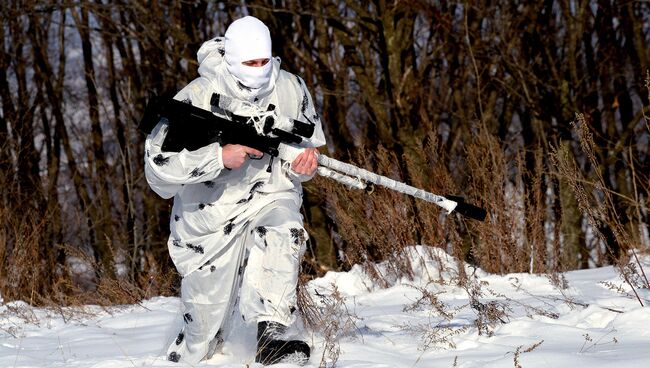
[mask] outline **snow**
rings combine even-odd
[[[390,277],[388,264],[378,264],[376,269],[390,281],[390,287],[381,288],[357,265],[348,272],[332,272],[309,283],[307,288],[328,321],[316,329],[297,330],[314,349],[308,367],[318,367],[323,357],[329,366],[346,367],[527,367],[647,367],[650,360],[650,309],[642,306],[614,268],[608,267],[564,273],[566,289],[557,288],[546,275],[516,274],[494,275],[463,265],[471,280],[462,287],[458,285],[458,265],[450,256],[437,249],[416,246],[408,248],[407,253],[415,271],[413,279]],[[184,367],[188,366],[165,361],[167,344],[174,339],[181,323],[179,298],[156,297],[135,305],[102,308],[97,306],[51,309],[33,308],[22,302],[3,303],[0,307],[0,367]],[[221,353],[198,365],[208,367],[262,367],[254,362],[255,328],[240,321]],[[470,306],[472,301],[494,312],[494,319],[485,314],[481,330],[477,326],[478,311]],[[650,290],[636,289],[644,305],[650,304]],[[279,364],[275,367],[296,367],[291,364]],[[650,271],[650,263],[646,258],[644,265]]]

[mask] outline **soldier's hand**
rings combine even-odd
[[[307,148],[295,158],[291,165],[292,170],[298,174],[312,176],[315,172],[318,166],[317,157],[317,148]]]
[[[225,167],[229,169],[236,169],[242,166],[248,157],[249,155],[254,156],[260,158],[264,155],[262,152],[253,148],[246,146],[235,144],[227,144],[222,147],[222,160]]]

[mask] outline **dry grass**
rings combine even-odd
[[[323,353],[320,360],[319,367],[335,367],[341,352],[339,342],[341,338],[346,337],[355,336],[358,329],[356,324],[359,319],[353,312],[349,310],[346,304],[346,298],[341,295],[336,285],[332,285],[332,287],[327,294],[321,294],[316,291],[314,299],[305,289],[305,283],[300,284],[298,296],[298,305],[306,324],[311,330],[316,332],[324,339],[323,344]]]
[[[489,272],[503,273],[512,272],[526,272],[529,268],[529,248],[526,244],[525,225],[524,189],[521,153],[516,153],[513,158],[506,154],[507,147],[501,142],[484,127],[479,126],[474,134],[475,138],[467,144],[466,170],[468,174],[469,187],[468,191],[478,198],[477,202],[485,207],[490,215],[485,223],[471,223],[469,230],[478,240],[472,248],[473,257],[477,265]]]
[[[2,261],[0,268],[0,293],[5,301],[21,300],[35,306],[57,307],[93,304],[105,306],[120,304],[134,304],[144,299],[159,295],[175,295],[179,276],[176,272],[156,263],[153,257],[148,257],[143,272],[138,273],[135,280],[120,274],[110,276],[103,273],[91,251],[63,244],[47,244],[43,235],[48,224],[54,220],[49,212],[42,213],[27,209],[20,211],[0,207],[0,214],[5,220],[0,229],[0,254]]]
[[[603,164],[598,161],[596,153],[597,147],[585,116],[577,113],[576,119],[572,124],[579,139],[581,149],[591,166],[595,180],[591,180],[585,176],[573,157],[561,153],[558,149],[554,150],[551,156],[554,164],[557,169],[560,180],[566,180],[574,191],[580,211],[586,219],[610,258],[613,258],[620,275],[631,288],[639,303],[643,304],[636,291],[639,287],[650,288],[645,272],[636,254],[637,250],[646,248],[639,242],[639,238],[632,230],[643,223],[632,226],[623,224],[613,197],[623,195],[610,190],[603,172]],[[640,202],[629,200],[626,205],[639,211]],[[636,190],[635,197],[639,198],[640,193]],[[634,188],[640,187],[634,180]]]
[[[487,209],[489,216],[485,222],[464,219],[455,214],[448,216],[438,206],[381,188],[376,188],[370,193],[349,189],[319,177],[318,186],[324,189],[328,214],[335,221],[343,252],[343,265],[363,264],[379,283],[387,285],[392,278],[411,275],[408,260],[400,257],[405,246],[419,244],[439,247],[458,258],[491,272],[501,273],[514,272],[549,272],[555,264],[553,249],[549,248],[544,226],[548,220],[545,190],[548,173],[541,150],[533,151],[534,170],[528,174],[522,153],[508,154],[502,143],[485,129],[478,127],[473,140],[465,143],[466,156],[462,162],[456,162],[457,167],[452,171],[434,132],[430,133],[424,149],[399,158],[382,148],[372,152],[361,150],[356,165],[375,172],[439,194],[465,195],[467,201]],[[373,265],[379,261],[388,261],[389,273],[381,276]],[[406,178],[401,175],[406,172],[410,175]]]
[[[0,230],[0,239],[3,240],[0,249],[3,264],[0,270],[0,291],[4,299],[12,300],[18,297],[31,304],[41,302],[49,297],[53,290],[49,277],[56,268],[48,254],[39,240],[47,220],[47,216],[36,216],[30,211],[17,211],[2,207],[0,214],[5,221]]]
[[[541,340],[538,342],[533,344],[528,347],[524,348],[524,346],[522,345],[518,346],[515,352],[514,353],[513,361],[514,365],[515,368],[522,368],[520,361],[521,354],[528,353],[532,352],[533,351],[541,345],[544,341],[545,340]]]
[[[425,286],[414,286],[415,289],[419,291],[421,296],[412,303],[404,307],[403,311],[409,313],[426,311],[429,317],[427,323],[411,324],[410,323],[400,326],[400,328],[421,337],[419,349],[423,351],[434,349],[455,349],[456,347],[453,337],[469,331],[470,325],[459,325],[451,322],[457,314],[464,307],[459,307],[453,308],[441,301],[438,297],[442,292],[434,292],[430,290],[436,283],[431,282]]]

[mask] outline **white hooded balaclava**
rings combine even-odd
[[[263,67],[253,67],[242,64],[241,62],[258,59],[271,59],[272,55],[272,46],[270,32],[267,26],[257,18],[250,16],[246,16],[233,22],[226,31],[225,36],[225,58],[227,69],[238,82],[247,87],[253,89],[258,89],[266,86],[270,82],[272,71],[272,62],[267,62]]]

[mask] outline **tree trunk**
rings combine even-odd
[[[109,277],[113,277],[115,273],[113,262],[113,222],[111,210],[112,204],[109,195],[108,180],[108,170],[103,140],[103,130],[99,114],[99,99],[93,61],[93,48],[90,37],[88,2],[83,1],[78,10],[71,8],[71,12],[81,39],[85,78],[87,93],[88,113],[91,129],[91,136],[94,172],[96,178],[94,191],[96,195],[93,201],[90,205],[96,208],[95,213],[99,216],[94,219],[95,251],[96,260],[103,270]]]

